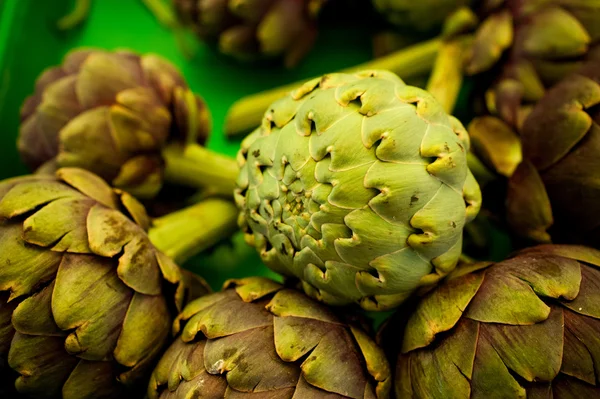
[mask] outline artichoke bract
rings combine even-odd
[[[142,206],[131,195],[111,188],[97,176],[78,168],[62,168],[54,175],[33,175],[6,180],[0,183],[0,310],[0,357],[17,375],[15,383],[17,391],[28,396],[50,398],[119,398],[131,397],[130,389],[144,383],[161,352],[168,343],[171,323],[188,301],[208,292],[204,281],[179,268],[172,260],[154,248],[144,230],[150,222]]]
[[[287,67],[294,67],[311,48],[317,34],[316,18],[326,0],[173,0],[177,16],[184,26],[188,26],[203,39],[212,42],[217,42],[220,52],[242,61],[252,61],[270,58],[282,58]]]
[[[223,292],[211,294],[190,303],[178,317],[174,324],[174,331],[181,334],[165,353],[152,374],[148,388],[148,397],[152,399],[181,398],[227,398],[251,396],[266,398],[328,398],[381,399],[388,398],[391,387],[391,370],[383,352],[363,329],[343,320],[326,307],[312,300],[297,290],[286,288],[274,281],[263,278],[248,278],[226,282]]]
[[[510,259],[494,264],[471,265],[452,276],[422,299],[407,317],[400,354],[397,361],[395,384],[396,398],[458,398],[591,398],[600,396],[600,374],[597,366],[600,361],[600,300],[600,251],[588,247],[542,245],[522,251]]]
[[[23,103],[18,147],[24,161],[33,170],[46,163],[55,161],[58,167],[79,167],[92,171],[116,187],[124,189],[140,198],[154,197],[161,188],[164,178],[164,160],[161,151],[170,142],[195,143],[204,144],[210,128],[208,111],[202,99],[190,91],[184,79],[172,64],[155,55],[139,55],[126,51],[108,51],[97,49],[86,49],[69,52],[60,66],[47,69],[37,80],[35,93]]]
[[[422,32],[441,27],[446,18],[461,7],[470,5],[474,0],[423,0],[419,1],[411,0],[372,0],[375,8],[393,24],[403,28],[408,28]]]
[[[284,275],[301,279],[306,293],[329,304],[340,305],[356,302],[366,309],[380,310],[395,307],[421,286],[433,284],[454,268],[460,255],[464,225],[477,215],[481,202],[480,190],[467,165],[468,135],[458,120],[446,114],[436,100],[423,90],[405,85],[396,75],[385,71],[364,71],[354,74],[331,74],[311,81],[272,105],[265,114],[262,125],[244,140],[238,158],[241,167],[235,197],[240,211],[240,223],[248,243],[256,247],[267,266]]]

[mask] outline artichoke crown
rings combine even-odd
[[[466,156],[470,141],[460,122],[444,113],[440,105],[424,91],[404,84],[396,75],[382,71],[365,71],[354,75],[334,74],[313,80],[272,105],[265,115],[262,126],[245,139],[238,157],[241,168],[235,198],[241,210],[240,221],[248,242],[256,246],[266,264],[278,272],[301,279],[307,292],[331,304],[357,302],[367,309],[383,309],[395,306],[419,286],[434,282],[454,268],[460,255],[463,225],[477,214],[481,201],[479,189],[467,166]]]
[[[186,25],[190,26],[201,37],[210,41],[217,41],[220,51],[241,60],[251,60],[283,56],[285,64],[289,67],[294,66],[308,52],[316,36],[316,18],[326,0],[174,0],[174,5],[180,20]]]
[[[21,113],[22,122],[18,142],[18,147],[25,162],[34,169],[54,159],[59,167],[80,167],[91,171],[116,186],[141,197],[153,197],[162,186],[162,160],[160,150],[171,140],[190,140],[204,143],[209,129],[208,112],[202,100],[190,92],[183,78],[173,65],[154,55],[139,55],[125,51],[112,52],[94,49],[73,51],[66,56],[63,65],[46,70],[37,81],[34,94],[25,101]]]
[[[586,247],[545,245],[524,250],[512,258],[493,265],[483,264],[465,267],[425,297],[408,316],[396,370],[396,395],[400,398],[472,398],[495,397],[499,398],[552,397],[597,397],[600,393],[600,373],[597,366],[600,361],[600,349],[598,337],[600,330],[600,251]]]
[[[206,296],[190,303],[175,321],[173,330],[181,335],[167,351],[152,374],[148,390],[148,398],[193,397],[229,397],[249,395],[286,399],[322,397],[364,399],[388,399],[391,386],[390,369],[384,354],[364,331],[357,327],[346,323],[327,308],[296,290],[285,288],[271,280],[260,278],[227,281],[224,291]]]
[[[152,246],[144,230],[150,222],[142,206],[130,195],[111,188],[97,176],[81,169],[63,168],[54,175],[36,175],[11,179],[0,183],[0,216],[4,222],[0,225],[0,323],[3,327],[0,336],[0,355],[19,375],[15,385],[22,394],[79,399],[83,398],[126,397],[126,388],[140,382],[168,339],[170,323],[178,309],[182,309],[188,299],[206,291],[203,283],[185,272]]]

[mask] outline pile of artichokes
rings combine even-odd
[[[125,50],[73,49],[59,66],[47,66],[22,104],[16,148],[32,173],[0,181],[0,395],[4,397],[84,399],[118,398],[327,398],[352,399],[585,398],[600,397],[600,5],[596,0],[371,0],[368,12],[350,23],[373,25],[372,34],[413,35],[400,49],[366,63],[239,99],[229,111],[226,136],[245,133],[235,159],[212,149],[210,105],[190,87],[176,66],[160,56]],[[143,1],[179,38],[189,28],[212,49],[232,56],[235,68],[277,68],[263,60],[280,59],[288,69],[300,64],[330,15],[343,15],[344,2],[331,0],[173,0],[169,7],[157,0]],[[226,265],[225,250],[233,261],[220,291],[213,292],[204,279],[211,279],[211,268],[188,270],[188,259],[213,252]],[[236,258],[236,244],[255,249],[271,276],[247,276],[245,264]],[[61,28],[81,23],[90,3],[79,1],[77,11],[61,20]],[[492,254],[498,237],[506,237],[510,247],[499,256]],[[471,252],[472,242],[489,251]]]

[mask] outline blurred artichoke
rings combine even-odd
[[[167,160],[165,169],[165,146],[171,142],[204,144],[209,131],[209,116],[203,100],[189,90],[183,78],[173,65],[154,55],[140,56],[126,51],[76,50],[67,55],[62,65],[46,70],[37,81],[35,93],[24,102],[21,115],[22,121],[18,143],[23,160],[33,169],[54,160],[58,167],[79,167],[92,171],[116,187],[124,189],[139,198],[154,197],[160,189],[164,179],[186,183],[198,181],[202,171],[198,165],[190,172]],[[230,171],[227,167],[213,167],[204,168],[216,174],[219,170]],[[225,191],[230,192],[234,187],[227,187]],[[237,173],[234,167],[233,176]]]
[[[600,340],[600,251],[586,247],[545,245],[528,249],[503,262],[491,265],[481,264],[459,269],[437,288],[424,297],[408,317],[402,340],[402,345],[396,368],[395,389],[397,398],[459,399],[478,398],[592,398],[600,397]]]
[[[0,301],[0,358],[19,374],[14,385],[21,394],[41,398],[131,398],[131,389],[144,381],[168,341],[171,321],[189,300],[207,292],[204,282],[181,269],[168,258],[153,247],[144,231],[150,222],[141,205],[127,193],[112,189],[97,176],[78,168],[62,168],[54,175],[36,175],[10,179],[0,183]]]
[[[544,94],[545,89],[579,68],[592,47],[600,41],[600,2],[595,0],[483,0],[479,9],[482,21],[475,35],[475,41],[470,59],[465,70],[471,75],[493,70],[493,85],[487,95],[488,109],[513,126],[517,126],[521,118],[519,113],[522,103],[533,103],[539,100]]]
[[[424,32],[441,27],[447,17],[460,8],[469,5],[475,1],[471,0],[422,0],[418,1],[412,0],[372,0],[376,9],[393,24],[402,28]]]
[[[250,396],[264,398],[332,398],[379,399],[388,398],[391,387],[390,368],[384,354],[364,331],[354,325],[346,323],[324,306],[320,305],[296,290],[285,288],[271,280],[260,278],[227,281],[224,291],[206,296],[189,304],[174,323],[174,332],[181,332],[180,338],[166,351],[152,375],[148,389],[148,398],[229,398]]]
[[[600,246],[600,163],[597,155],[600,151],[600,59],[589,62],[576,73],[570,75],[546,92],[543,98],[531,109],[526,111],[518,131],[497,117],[487,116],[476,118],[469,127],[475,148],[497,172],[509,178],[506,206],[508,214],[508,221],[518,234],[539,242],[550,242],[583,243],[594,246]]]
[[[176,12],[183,25],[191,27],[202,39],[217,42],[219,50],[223,53],[244,61],[249,61],[266,58],[282,57],[287,68],[295,66],[311,48],[317,34],[316,19],[323,5],[328,0],[173,0]]]
[[[355,74],[333,74],[312,80],[286,97],[274,103],[265,115],[262,126],[245,139],[238,156],[241,167],[235,198],[240,210],[240,225],[245,232],[247,241],[256,247],[265,263],[279,273],[301,279],[306,293],[330,304],[358,303],[365,309],[381,310],[395,307],[421,286],[434,283],[454,268],[461,253],[463,226],[478,213],[481,201],[479,188],[467,166],[466,155],[469,148],[469,137],[459,121],[447,115],[436,101],[424,91],[404,84],[397,76],[385,71],[365,71]]]

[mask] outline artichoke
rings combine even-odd
[[[393,24],[402,28],[424,32],[441,27],[447,17],[457,10],[474,2],[473,0],[423,0],[419,1],[411,0],[372,0],[375,8]]]
[[[148,398],[229,398],[249,396],[263,398],[332,398],[379,399],[388,398],[391,387],[391,371],[384,354],[361,328],[343,320],[326,307],[315,302],[296,290],[284,287],[273,281],[261,277],[227,281],[223,291],[206,296],[190,303],[174,322],[174,331],[181,334],[166,352],[152,374],[148,388]]]
[[[478,264],[459,269],[437,288],[422,299],[407,317],[395,374],[395,391],[398,398],[557,398],[591,398],[600,396],[600,340],[600,251],[586,247],[542,245],[522,251],[510,259],[494,264]]]
[[[22,394],[42,398],[131,398],[131,389],[144,382],[168,341],[171,321],[189,300],[207,292],[205,283],[177,266],[172,260],[154,248],[144,230],[150,221],[140,203],[127,193],[111,189],[102,179],[82,169],[62,168],[54,175],[35,175],[5,180],[0,185],[0,316],[0,364],[5,363],[18,374],[14,387]]]
[[[470,59],[467,63],[466,70],[471,75],[492,71],[493,83],[487,95],[488,108],[493,113],[497,113],[506,122],[517,127],[521,117],[518,111],[522,103],[534,103],[542,97],[546,88],[578,69],[595,44],[600,43],[600,3],[596,0],[484,0],[480,7],[481,23],[475,34],[475,41]]]
[[[562,241],[575,241],[600,246],[600,163],[598,156],[600,148],[600,62],[592,62],[551,89],[534,108],[525,121],[521,133],[524,161],[519,165],[509,181],[507,201],[508,220],[517,229],[522,229],[528,237],[544,241],[551,240],[547,230],[551,225],[552,239]]]
[[[191,27],[201,38],[210,42],[217,42],[220,51],[239,60],[246,61],[282,57],[287,68],[295,66],[311,48],[317,34],[316,19],[326,0],[173,0],[177,16],[183,25]]]
[[[527,238],[540,242],[582,243],[600,247],[600,204],[597,200],[600,196],[600,161],[597,156],[600,150],[600,61],[595,60],[589,62],[576,73],[570,75],[548,90],[544,96],[524,117],[518,131],[498,118],[487,116],[476,118],[469,127],[475,147],[495,170],[509,178],[506,202],[507,219],[515,232]]]
[[[172,64],[154,55],[138,55],[125,51],[110,52],[102,50],[87,49],[73,51],[66,56],[63,65],[46,70],[37,81],[35,93],[26,100],[22,108],[18,147],[23,159],[33,170],[49,162],[55,162],[58,167],[80,167],[95,173],[115,187],[123,189],[140,198],[151,198],[157,194],[165,179],[176,183],[195,184],[208,171],[214,175],[204,182],[220,184],[219,175],[231,174],[233,164],[233,177],[238,173],[234,161],[217,157],[220,164],[207,166],[190,162],[183,165],[179,152],[166,148],[167,144],[176,142],[204,144],[209,130],[209,115],[202,99],[191,92],[182,77]],[[231,193],[233,186],[223,187],[222,192]]]
[[[256,247],[266,265],[279,273],[302,280],[304,289],[308,294],[329,304],[340,305],[356,302],[366,309],[381,310],[395,307],[421,286],[434,283],[454,268],[460,255],[464,225],[476,216],[481,202],[479,187],[467,166],[468,135],[458,120],[448,116],[427,92],[404,84],[396,75],[385,71],[365,71],[355,74],[331,74],[311,81],[272,105],[264,117],[262,125],[244,140],[238,156],[241,168],[234,198],[240,210],[240,226],[245,232],[247,242]]]

